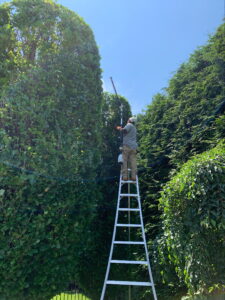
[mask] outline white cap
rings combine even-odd
[[[134,117],[130,117],[129,120],[131,123],[135,123],[136,122],[136,118]]]

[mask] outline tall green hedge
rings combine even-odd
[[[163,270],[160,269],[160,264],[158,260],[161,254],[157,252],[157,242],[162,239],[161,246],[165,245],[165,251],[167,251],[160,217],[162,212],[158,208],[160,193],[164,186],[189,158],[212,148],[216,146],[221,139],[224,139],[225,83],[224,69],[225,61],[225,35],[224,37],[225,24],[221,24],[206,44],[199,48],[190,56],[189,60],[180,66],[169,82],[168,87],[164,89],[164,92],[155,95],[152,102],[147,108],[144,114],[139,116],[138,132],[139,136],[139,163],[146,169],[139,175],[142,199],[144,199],[143,208],[149,246],[158,292],[163,299],[168,299],[168,293],[177,294],[178,298],[180,294],[185,294],[186,287],[183,281],[178,279],[177,275],[170,260],[167,260],[167,268]],[[162,278],[159,271],[164,272],[164,278],[167,277],[167,286],[163,285]],[[172,299],[177,296],[172,295]]]
[[[0,20],[4,34],[0,36],[0,43],[2,51],[0,58],[0,127],[0,146],[1,150],[0,167],[0,293],[0,299],[47,299],[68,288],[69,283],[79,284],[79,271],[83,252],[91,235],[91,222],[95,215],[96,204],[101,196],[95,181],[100,163],[101,149],[101,130],[102,84],[98,50],[91,30],[78,15],[50,0],[16,0],[0,6]],[[12,42],[4,38],[9,32]],[[10,43],[10,59],[6,60]],[[8,73],[2,71],[5,65]]]

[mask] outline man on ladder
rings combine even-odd
[[[128,180],[128,164],[129,164],[131,171],[131,179],[132,181],[136,181],[137,170],[136,155],[137,150],[136,133],[136,129],[135,124],[136,120],[134,117],[130,117],[128,121],[126,126],[123,128],[121,126],[117,126],[116,129],[122,131],[123,135],[123,148],[122,153],[123,159],[122,172],[123,180],[126,181]]]
[[[137,174],[136,157],[137,144],[136,139],[136,135],[135,118],[130,117],[127,124],[124,128],[122,127],[123,121],[123,106],[121,103],[121,126],[116,127],[121,133],[123,136],[123,152],[122,150],[123,162],[122,171],[120,176],[118,196],[116,213],[112,239],[108,263],[100,300],[104,300],[107,285],[122,285],[129,286],[129,299],[131,299],[131,286],[142,286],[151,287],[152,289],[154,300],[157,300],[156,292],[150,265],[149,256],[145,234],[142,212],[138,178]],[[110,270],[112,264],[147,265],[149,276],[148,281],[120,280],[114,279],[110,279]],[[123,259],[119,259],[115,257],[114,248],[127,245],[131,247],[134,245],[142,245],[142,252],[145,256],[145,260],[139,259],[140,255],[134,258],[136,260],[130,260],[126,257]],[[118,238],[117,232],[121,228],[131,228],[140,230],[136,233],[136,237],[131,239],[130,232],[129,234],[129,238]],[[121,222],[119,215],[124,214],[128,214],[128,223]],[[130,184],[134,184],[136,191],[135,193],[130,193]],[[128,164],[130,164],[131,172],[131,180],[128,180]],[[136,214],[136,219],[139,220],[133,223],[130,214]],[[118,96],[112,78],[111,79],[116,95]],[[127,187],[128,191],[124,190],[123,186]],[[122,200],[123,205],[120,205]],[[133,204],[131,207],[131,200]],[[117,162],[120,162],[119,158]],[[127,205],[124,205],[127,201]],[[141,229],[141,235],[139,234]]]

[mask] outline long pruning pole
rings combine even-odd
[[[120,125],[122,128],[123,124],[123,105],[121,101],[120,110],[120,118],[121,116]],[[119,100],[119,99],[115,85],[112,77],[110,77],[110,79],[112,83],[113,88],[118,100]]]

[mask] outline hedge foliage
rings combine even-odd
[[[37,300],[46,299],[50,299],[55,295],[60,292],[68,289],[69,284],[76,282],[79,275],[79,271],[81,267],[81,255],[85,250],[91,235],[91,224],[95,214],[95,208],[94,203],[89,199],[99,199],[100,195],[95,185],[89,183],[71,182],[61,182],[42,178],[38,178],[34,181],[33,175],[23,173],[1,165],[0,171],[1,176],[0,203],[0,220],[1,226],[0,241],[1,245],[0,254],[0,299],[32,299]]]
[[[0,278],[0,299],[48,299],[67,289],[70,283],[77,283],[81,266],[82,255],[91,236],[91,227],[96,211],[96,203],[100,201],[101,195],[95,182],[101,161],[101,130],[102,84],[98,50],[92,32],[82,19],[74,13],[50,0],[16,0],[0,6],[1,35],[0,78],[0,124],[1,150],[0,173],[0,229]]]
[[[199,48],[192,54],[187,62],[183,63],[175,74],[171,79],[167,88],[165,88],[163,93],[155,95],[152,102],[147,108],[144,114],[140,115],[138,124],[140,165],[145,168],[140,176],[141,184],[141,193],[144,200],[143,206],[144,210],[144,218],[146,226],[149,243],[149,247],[158,294],[161,299],[168,299],[168,293],[174,299],[186,293],[186,288],[192,288],[179,278],[171,261],[168,257],[166,242],[162,225],[161,216],[162,212],[158,208],[159,201],[163,187],[183,165],[192,157],[214,147],[224,138],[225,84],[224,68],[225,62],[225,35],[224,37],[225,24],[221,24],[215,34],[211,36],[207,44]],[[158,253],[158,243],[160,243],[164,258],[167,261],[166,268],[164,260],[164,269],[160,269],[160,259],[161,253]],[[161,270],[165,279],[168,284],[163,284]],[[192,290],[196,290],[195,285]]]
[[[225,268],[224,264],[225,256],[225,238],[224,234],[225,226],[225,145],[220,146],[194,157],[184,164],[181,169],[164,187],[160,201],[160,204],[163,210],[163,226],[164,238],[167,250],[166,258],[161,257],[162,271],[164,275],[163,266],[166,270],[167,259],[173,264],[179,279],[187,285],[190,293],[209,293],[215,291],[223,286],[225,281]]]
[[[2,151],[4,158],[15,164],[52,176],[61,175],[69,177],[73,174],[84,176],[92,175],[91,171],[97,169],[100,157],[99,152],[100,134],[98,129],[101,125],[100,113],[102,102],[101,73],[99,65],[99,56],[92,32],[86,24],[74,13],[50,1],[33,0],[29,2],[25,0],[18,0],[11,3],[2,5],[0,12],[3,16],[8,15],[2,20],[5,22],[3,27],[10,29],[14,37],[15,51],[19,49],[19,53],[14,60],[15,66],[18,61],[23,65],[12,73],[9,83],[2,92],[1,103],[1,125],[2,131],[5,135],[4,140],[9,142]],[[8,45],[5,43],[5,52],[8,53]]]

